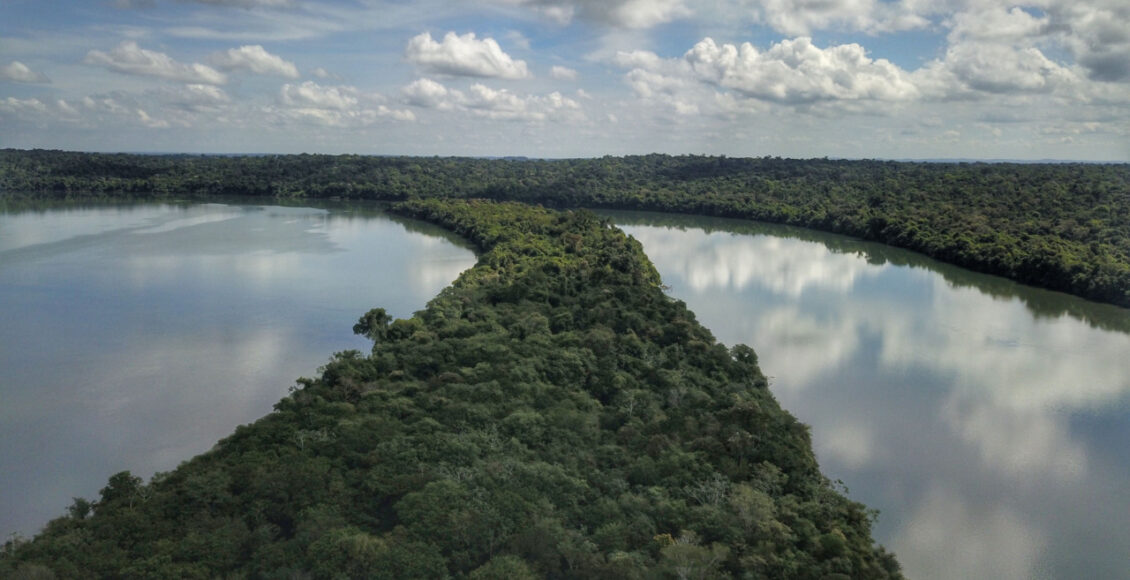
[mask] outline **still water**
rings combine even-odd
[[[109,476],[124,469],[146,478],[204,451],[236,427],[267,414],[300,376],[312,376],[334,351],[369,348],[370,342],[352,335],[351,327],[366,310],[380,305],[397,317],[408,317],[475,262],[471,250],[438,228],[359,208],[298,208],[226,204],[142,204],[65,207],[35,211],[0,211],[0,543],[16,532],[30,537],[50,518],[62,515],[74,496],[95,498]]]
[[[669,287],[723,343],[752,345],[780,403],[812,427],[812,439],[824,473],[847,484],[850,497],[880,510],[875,538],[896,553],[910,579],[1130,578],[1130,310],[1100,305],[947,266],[909,252],[810,231],[735,221],[635,213],[606,212],[619,226],[639,240]]]

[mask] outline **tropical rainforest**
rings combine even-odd
[[[261,420],[239,428],[209,451],[147,481],[126,472],[113,475],[95,500],[79,499],[31,541],[10,540],[0,552],[0,576],[20,578],[617,578],[900,578],[898,562],[871,540],[872,512],[843,496],[841,487],[820,474],[805,426],[777,405],[752,348],[719,344],[682,303],[664,294],[658,274],[635,241],[589,211],[557,211],[509,202],[427,199],[397,203],[391,211],[448,227],[478,247],[479,261],[411,318],[394,320],[378,307],[363,315],[352,330],[372,340],[371,352],[338,352],[314,379],[304,379]]]
[[[313,197],[396,201],[432,197],[484,198],[519,201],[557,207],[649,210],[739,218],[809,227],[910,249],[963,267],[1130,308],[1130,164],[939,163],[649,155],[559,160],[374,157],[349,155],[235,156],[139,155],[6,150],[0,152],[0,193],[52,200],[105,197],[269,196],[282,199]]]

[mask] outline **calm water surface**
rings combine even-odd
[[[471,251],[439,229],[372,211],[216,204],[143,204],[0,212],[0,542],[16,531],[30,537],[49,519],[62,514],[75,496],[94,498],[111,474],[127,469],[146,478],[210,448],[221,437],[269,412],[299,376],[312,376],[334,351],[371,346],[351,333],[352,324],[369,308],[381,306],[397,317],[409,317],[475,261]]]
[[[1130,578],[1130,311],[1092,303],[947,266],[904,251],[808,231],[725,220],[608,212],[615,222],[640,241],[674,296],[683,299],[720,341],[754,346],[779,402],[812,427],[813,442],[824,473],[847,484],[850,496],[880,510],[876,539],[895,551],[910,579]]]

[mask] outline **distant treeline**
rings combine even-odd
[[[403,200],[433,197],[456,197],[516,200],[553,206],[651,210],[747,219],[803,226],[873,240],[917,251],[959,266],[1130,308],[1130,165],[1067,164],[935,163],[650,155],[566,160],[538,160],[301,155],[232,157],[173,155],[168,156],[0,150],[0,189],[49,198],[199,196],[257,196]]]
[[[353,329],[374,341],[371,353],[339,352],[316,379],[304,379],[270,414],[219,442],[214,449],[146,482],[126,471],[112,476],[95,501],[80,499],[32,540],[11,539],[0,548],[0,578],[458,578],[474,580],[712,578],[901,579],[896,558],[872,542],[872,512],[845,497],[819,471],[806,426],[778,407],[752,348],[720,345],[683,304],[664,295],[658,274],[637,242],[590,212],[557,212],[514,203],[425,199],[396,206],[394,211],[447,227],[476,244],[480,260],[412,318],[393,320],[380,308],[365,314]]]

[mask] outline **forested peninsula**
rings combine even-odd
[[[649,155],[558,160],[377,157],[346,155],[234,156],[140,155],[4,150],[0,152],[0,191],[13,195],[60,199],[103,197],[269,196],[281,199],[322,198],[401,200],[435,197],[488,198],[563,207],[651,210],[747,219],[802,226],[880,242],[912,250],[963,267],[1130,308],[1130,164],[937,163]]]
[[[777,405],[751,348],[719,344],[682,303],[663,294],[658,274],[635,241],[589,211],[554,211],[517,203],[419,199],[395,205],[392,211],[449,227],[479,248],[479,261],[411,318],[393,320],[380,308],[364,314],[353,330],[373,340],[372,352],[338,352],[315,379],[304,379],[266,416],[220,441],[213,449],[145,482],[127,472],[113,475],[96,500],[79,499],[32,541],[9,541],[0,552],[0,576],[82,578],[611,578],[900,578],[898,563],[871,539],[872,512],[845,497],[819,472],[806,427]]]

